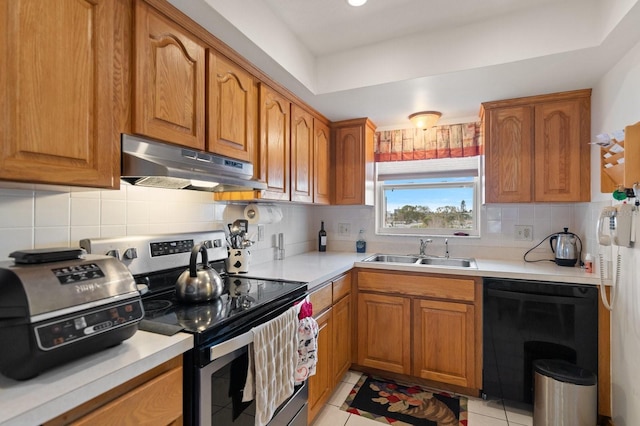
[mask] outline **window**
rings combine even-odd
[[[380,234],[401,235],[429,235],[438,236],[462,233],[472,236],[479,236],[480,187],[479,172],[479,157],[378,163],[376,225],[376,232]]]

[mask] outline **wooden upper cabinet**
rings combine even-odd
[[[135,74],[133,132],[173,143],[205,150],[205,46],[197,39],[143,1],[137,0],[135,10]]]
[[[534,146],[535,190],[534,199],[538,201],[560,202],[567,201],[588,201],[590,197],[590,166],[589,155],[590,149],[589,140],[590,128],[588,100],[583,98],[570,100],[540,104],[535,106],[535,142]]]
[[[519,106],[494,109],[487,112],[486,121],[485,137],[487,141],[485,149],[486,197],[486,202],[529,202],[533,201],[533,108],[529,106]]]
[[[257,135],[258,119],[257,121],[258,99],[257,86],[251,74],[229,60],[213,51],[209,51],[207,82],[208,86],[207,137],[207,150],[218,154],[245,161],[254,162],[254,146]]]
[[[314,121],[314,176],[313,180],[314,192],[313,200],[315,204],[330,204],[331,191],[330,158],[330,130],[328,126],[316,118]]]
[[[305,202],[309,203],[313,202],[314,189],[313,186],[313,168],[314,141],[313,118],[311,114],[295,104],[292,104],[291,109],[291,201]]]
[[[0,115],[2,122],[0,129],[0,179],[16,181],[112,188],[119,187],[120,108],[127,103],[118,97],[122,94],[115,88],[128,84],[122,81],[128,59],[123,40],[126,36],[126,11],[119,2],[107,1],[60,0],[53,2],[37,0],[11,0],[2,2],[0,10]]]
[[[290,165],[290,146],[289,142],[290,128],[290,116],[291,102],[265,84],[260,84],[260,126],[259,157],[258,167],[260,179],[267,184],[268,189],[263,191],[262,198],[267,199],[287,201],[290,199],[289,169]]]
[[[375,125],[367,119],[354,119],[333,124],[334,140],[335,188],[335,204],[342,205],[373,205],[374,201],[374,141]]]
[[[486,201],[490,203],[513,202],[581,202],[590,200],[590,89],[484,103],[481,112],[484,126],[485,144]]]

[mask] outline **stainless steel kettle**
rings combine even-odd
[[[189,268],[182,273],[178,278],[175,285],[176,297],[180,300],[186,302],[204,302],[220,297],[223,291],[224,287],[221,277],[216,270],[208,266],[208,256],[206,246],[199,244],[193,247],[191,254]],[[197,258],[199,252],[202,256],[202,265],[197,265]]]
[[[579,257],[577,246],[577,242],[579,238],[575,233],[568,232],[568,228],[564,228],[564,232],[560,232],[556,234],[551,235],[550,240],[551,249],[555,254],[555,263],[560,266],[567,266],[574,267]]]

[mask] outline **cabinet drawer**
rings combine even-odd
[[[429,297],[463,301],[474,302],[475,298],[474,286],[475,280],[472,278],[452,278],[433,275],[429,276],[421,275],[409,275],[393,273],[361,271],[358,274],[358,290],[364,290],[406,295],[424,297]]]
[[[341,299],[345,296],[350,293],[351,289],[351,274],[347,272],[347,274],[337,279],[333,283],[333,303],[334,303]]]
[[[181,423],[182,415],[182,367],[178,367],[159,376],[139,387],[72,423],[73,425],[112,424],[136,424],[140,425],[167,424],[174,422]]]
[[[332,285],[326,284],[321,288],[311,293],[309,297],[313,307],[314,317],[321,313],[332,305]]]

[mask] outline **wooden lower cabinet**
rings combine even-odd
[[[413,375],[430,380],[452,384],[464,387],[473,387],[475,371],[474,312],[474,306],[463,303],[417,299],[413,301],[413,309],[414,325],[413,336],[414,350]]]
[[[333,364],[332,369],[334,377],[333,378],[334,383],[339,383],[344,375],[349,369],[351,365],[351,324],[352,310],[351,295],[348,294],[333,305],[332,309],[333,313],[334,324],[332,336],[333,340],[333,351],[332,358]]]
[[[183,424],[183,379],[182,354],[107,392],[44,424],[44,426],[71,425],[79,426],[103,424],[122,425],[170,425],[175,426]]]
[[[351,365],[352,306],[351,299],[351,272],[328,282],[310,295],[316,320],[319,326],[318,345],[318,360],[315,374],[308,379],[309,392],[308,401],[308,423],[311,424],[325,405],[335,388]]]
[[[358,296],[358,364],[369,367],[401,374],[410,374],[411,370],[410,359],[410,351],[411,337],[410,333],[411,311],[411,300],[406,297],[361,293]]]
[[[482,283],[480,278],[373,270],[362,269],[357,272],[357,366],[414,377],[455,387],[456,391],[476,394],[481,386],[482,328],[481,308],[482,292]]]
[[[308,393],[308,414],[309,422],[317,416],[330,396],[334,387],[333,383],[334,381],[331,367],[332,339],[333,324],[332,319],[332,311],[330,307],[329,309],[316,318],[319,327],[318,340],[318,362],[316,366],[316,374],[308,379],[308,384],[309,388]]]

